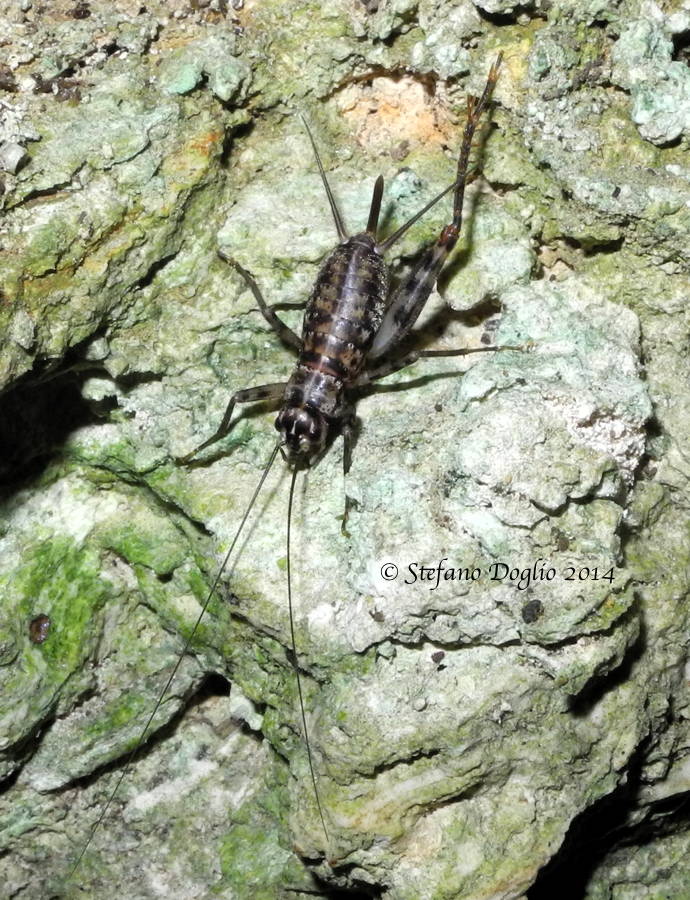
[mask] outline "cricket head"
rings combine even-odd
[[[321,454],[325,448],[329,433],[329,424],[325,417],[315,408],[306,405],[297,407],[283,407],[276,418],[275,427],[282,435],[290,462],[302,462],[308,464]]]

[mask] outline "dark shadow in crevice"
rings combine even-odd
[[[336,888],[312,873],[312,877],[320,892],[316,896],[324,900],[370,900],[384,896],[384,887],[366,884],[355,878],[352,888],[346,889]],[[339,876],[357,867],[353,864],[341,867],[336,867],[335,870]]]
[[[126,391],[141,385],[160,382],[163,380],[163,373],[156,371],[147,371],[141,370],[120,373],[115,380],[111,375],[102,373],[102,376],[111,380],[114,386],[114,391],[116,386]]]
[[[561,900],[585,900],[587,886],[594,872],[605,856],[619,844],[630,813],[635,806],[639,789],[640,772],[644,759],[646,741],[636,751],[628,767],[628,775],[624,783],[574,818],[559,851],[540,871],[533,885],[526,893],[527,900],[552,900],[557,897]]]
[[[663,799],[651,805],[648,817],[633,828],[629,829],[619,842],[620,846],[641,846],[653,840],[677,833],[685,833],[690,831],[690,790]]]
[[[601,255],[606,255],[618,253],[623,247],[626,238],[622,237],[608,241],[582,245],[582,247],[585,258],[589,258]]]
[[[26,762],[33,756],[40,747],[44,737],[50,730],[56,718],[54,711],[51,711],[46,717],[36,724],[28,734],[24,735],[21,739],[5,750],[6,760],[6,766],[9,767],[13,762],[15,766],[11,772],[0,781],[0,796],[10,790],[16,783]]]
[[[676,34],[672,36],[673,46],[673,50],[672,59],[690,65],[690,29]]]
[[[555,238],[542,243],[544,248],[557,249],[559,242],[566,247],[576,251],[581,254],[583,258],[591,258],[601,255],[605,255],[618,253],[622,248],[625,241],[624,237],[617,238],[606,241],[590,242],[591,243],[581,241],[567,234],[561,234]],[[572,194],[568,191],[562,190],[562,197],[568,201],[572,200]]]
[[[611,670],[601,675],[594,674],[577,695],[570,698],[569,703],[569,713],[577,718],[583,718],[589,716],[602,698],[616,688],[630,680],[633,667],[643,654],[646,644],[646,636],[643,622],[641,622],[638,637],[627,649],[621,662]],[[625,614],[625,618],[639,617],[638,603],[636,601]],[[613,624],[612,628],[620,628],[621,618]]]
[[[188,704],[187,709],[200,704],[212,697],[230,697],[231,683],[228,678],[217,672],[211,672],[206,675],[195,693]]]
[[[151,285],[158,273],[167,266],[170,262],[174,260],[178,254],[179,250],[176,250],[153,261],[145,273],[138,279],[134,282],[131,288],[131,291],[142,290]]]
[[[255,121],[251,118],[249,121],[240,123],[227,129],[224,136],[219,161],[220,168],[226,170],[230,167],[230,158],[236,141],[241,140],[251,134],[255,127]]]
[[[685,138],[684,135],[684,131],[680,131],[678,135],[666,141],[655,143],[659,150],[671,149],[679,147],[683,144]]]
[[[98,403],[87,401],[82,395],[81,387],[87,375],[85,371],[69,371],[70,362],[66,357],[63,370],[47,375],[28,375],[0,397],[0,501],[39,478],[49,464],[57,458],[69,435],[78,428],[99,422],[117,404],[113,397]],[[92,371],[101,369],[95,362]]]
[[[490,12],[478,5],[474,9],[481,19],[497,27],[508,27],[518,25],[518,19],[525,14],[530,20],[534,19],[543,20],[547,19],[546,13],[536,10],[529,4],[515,4],[511,9],[510,13]]]
[[[622,847],[642,847],[656,839],[671,834],[686,833],[690,827],[690,791],[660,800],[650,805],[646,817],[640,822],[630,825],[628,821],[630,812],[639,808],[637,800],[641,782],[641,771],[646,759],[649,741],[644,741],[638,748],[628,767],[626,782],[575,818],[558,853],[540,872],[535,882],[525,895],[530,900],[551,900],[554,896],[562,900],[584,900],[592,875],[607,855]]]

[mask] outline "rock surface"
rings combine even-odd
[[[688,13],[643,1],[524,4],[438,0],[323,3],[57,0],[49,5],[16,0],[5,5],[0,28],[12,37],[0,66],[0,161],[4,213],[0,229],[0,429],[2,489],[0,651],[0,873],[9,897],[328,897],[333,889],[396,900],[553,897],[566,882],[577,897],[632,899],[657,891],[680,899],[687,872],[688,712],[688,332],[690,203]],[[385,227],[390,232],[453,180],[467,91],[478,92],[499,49],[505,56],[458,249],[418,326],[418,345],[440,349],[498,344],[522,349],[418,362],[362,394],[357,407],[361,427],[351,472],[343,482],[341,441],[296,486],[291,563],[298,653],[326,836],[316,807],[297,702],[286,601],[285,521],[290,478],[279,459],[163,704],[155,702],[179,658],[276,440],[271,411],[245,411],[229,436],[190,467],[175,460],[213,433],[234,390],[287,379],[293,359],[257,312],[254,298],[218,249],[251,269],[270,303],[302,301],[336,236],[299,112],[309,121],[349,229],[364,227],[374,177],[386,177]],[[392,270],[399,276],[448,219],[448,200],[419,221],[393,249]],[[93,831],[149,716],[156,731]],[[341,534],[345,493],[355,501]],[[298,329],[299,310],[283,314]]]

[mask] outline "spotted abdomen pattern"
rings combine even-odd
[[[296,367],[288,383],[284,397],[283,410],[306,408],[317,411],[331,424],[340,419],[344,412],[344,392],[362,370],[369,350],[382,320],[388,291],[388,271],[385,261],[376,251],[373,237],[366,232],[350,238],[336,247],[323,264],[306,307],[302,335],[303,344]],[[280,431],[286,426],[284,413],[276,423]]]
[[[367,233],[353,237],[336,247],[323,264],[305,312],[302,335],[303,345],[299,364],[333,376],[347,384],[361,372],[367,354],[382,320],[388,289],[388,276],[386,264],[374,247],[374,240]]]

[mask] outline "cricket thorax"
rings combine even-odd
[[[281,409],[276,419],[275,426],[281,433],[290,456],[309,458],[318,456],[325,447],[332,427],[343,417],[345,385],[342,380],[320,370],[298,363],[287,385]]]

